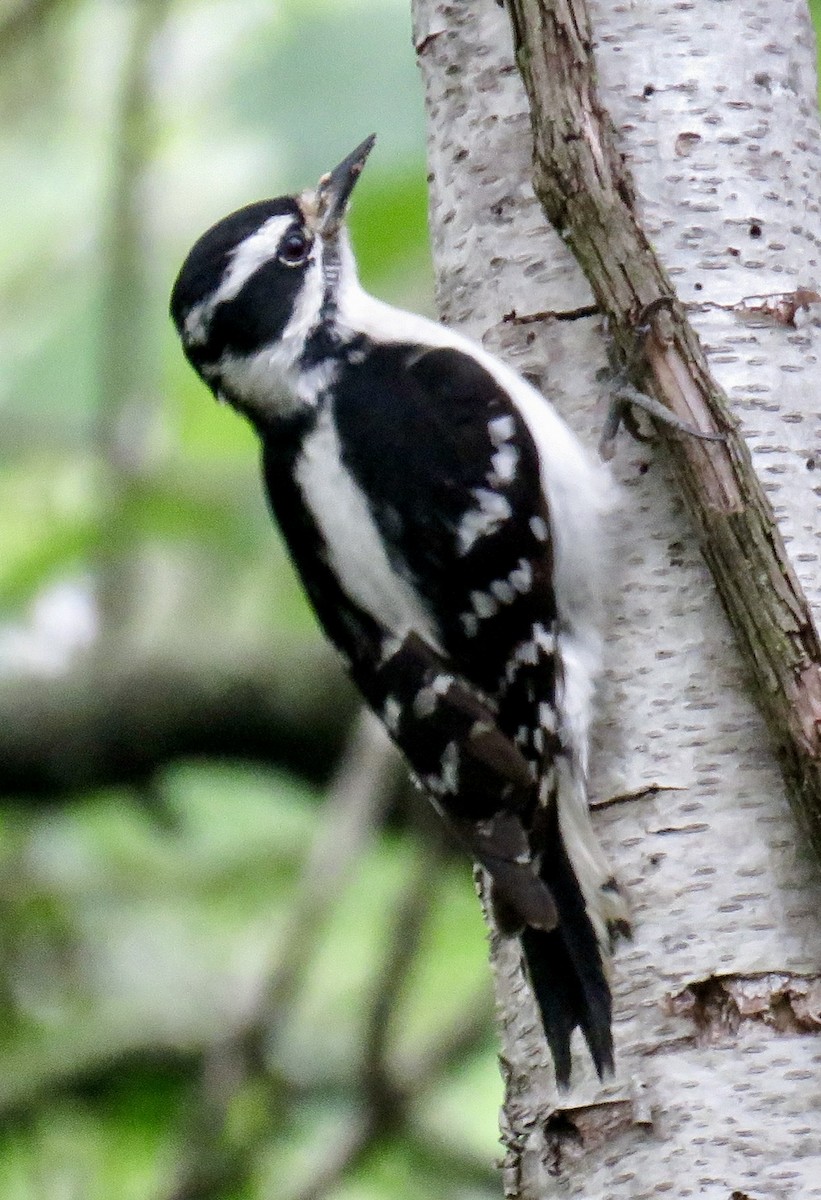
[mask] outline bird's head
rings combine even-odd
[[[270,407],[284,376],[294,366],[310,336],[333,321],[338,295],[356,272],[343,224],[349,199],[376,137],[371,135],[330,172],[322,176],[314,191],[252,203],[216,223],[196,242],[186,258],[173,287],[170,311],[189,361],[215,393],[254,414],[261,402]],[[277,403],[288,403],[283,395]]]

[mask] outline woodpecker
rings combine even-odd
[[[404,755],[415,778],[490,880],[491,908],[501,934],[518,940],[560,1086],[570,1081],[572,1033],[580,1028],[600,1077],[614,1068],[608,967],[612,932],[626,925],[625,907],[591,825],[587,795],[588,728],[600,650],[600,514],[606,502],[607,479],[547,401],[512,369],[450,328],[381,303],[362,289],[344,222],[350,196],[376,138],[371,135],[310,191],[251,204],[215,224],[192,246],[173,287],[170,310],[188,360],[214,394],[247,418],[259,433],[267,498],[316,615],[359,689]]]

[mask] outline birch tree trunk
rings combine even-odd
[[[613,467],[623,486],[613,524],[614,562],[605,676],[592,758],[597,824],[632,904],[635,940],[617,953],[614,970],[617,1079],[599,1087],[582,1052],[574,1061],[574,1090],[559,1098],[513,949],[491,935],[503,1043],[505,1194],[516,1198],[697,1196],[712,1200],[773,1200],[821,1197],[821,890],[816,862],[790,808],[778,759],[664,449],[623,440]],[[591,0],[599,96],[610,113],[633,180],[640,219],[702,342],[711,372],[729,396],[816,621],[821,610],[821,335],[818,318],[821,170],[813,36],[804,0],[739,0],[735,3]],[[432,233],[441,313],[535,380],[592,448],[607,408],[605,331],[590,286],[562,238],[548,225],[532,188],[532,133],[526,93],[514,59],[509,15],[491,0],[414,0],[416,47],[425,82],[428,109]]]

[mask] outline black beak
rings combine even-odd
[[[376,140],[376,135],[372,134],[367,138],[331,172],[322,176],[317,187],[317,195],[320,223],[320,233],[325,237],[335,235],[344,219],[346,208],[353,189],[363,169],[366,160]]]

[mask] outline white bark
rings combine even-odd
[[[821,1197],[820,1040],[821,886],[792,817],[764,723],[747,691],[741,660],[661,452],[621,441],[615,467],[623,487],[613,532],[621,578],[609,599],[608,661],[593,757],[595,800],[636,795],[602,809],[596,819],[632,905],[636,936],[615,960],[617,1080],[600,1090],[580,1052],[571,1096],[559,1099],[507,948],[497,962],[507,1093],[504,1117],[507,1194],[528,1200],[555,1195],[612,1198],[670,1195],[729,1200],[734,1191],[754,1198]],[[784,325],[749,298],[819,288],[821,171],[813,38],[803,0],[616,4],[598,0],[592,11],[602,98],[614,117],[635,179],[645,226],[709,350],[710,365],[732,399],[789,545],[792,562],[818,614],[821,609],[821,365],[821,336],[811,311]],[[535,378],[572,424],[594,447],[606,403],[596,372],[605,362],[600,318],[520,321],[535,313],[565,313],[593,303],[588,287],[560,238],[546,224],[530,186],[531,131],[523,86],[513,61],[507,15],[490,0],[415,0],[415,38],[427,90],[433,240],[442,314]]]

